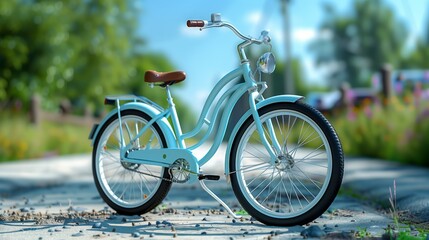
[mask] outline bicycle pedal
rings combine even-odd
[[[216,181],[220,179],[220,176],[216,175],[206,175],[200,174],[198,178],[200,180],[211,180]]]

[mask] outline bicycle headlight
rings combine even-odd
[[[264,53],[258,60],[257,63],[257,67],[259,71],[270,74],[275,70],[276,62],[275,64],[275,59],[274,55],[270,52],[266,52],[268,53]]]

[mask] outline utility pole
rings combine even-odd
[[[281,7],[283,18],[283,33],[285,45],[285,57],[284,78],[284,82],[283,89],[284,87],[284,92],[290,94],[294,94],[295,92],[295,88],[293,79],[292,68],[291,45],[290,23],[289,10],[289,4],[291,0],[280,0],[281,2],[282,7]]]

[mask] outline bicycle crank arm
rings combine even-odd
[[[122,161],[128,163],[140,164],[144,164],[165,167],[169,168],[171,166],[178,160],[184,160],[189,163],[189,167],[188,171],[192,173],[190,176],[189,182],[194,182],[198,180],[199,172],[199,168],[198,161],[192,153],[192,152],[186,149],[148,149],[144,150],[140,149],[141,150],[134,150],[129,152]]]

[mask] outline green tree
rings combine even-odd
[[[325,5],[325,18],[320,27],[320,32],[324,32],[323,37],[313,43],[311,47],[316,56],[318,64],[326,66],[329,70],[328,77],[331,85],[338,86],[344,81],[349,82],[352,87],[358,87],[368,85],[371,74],[379,70],[382,65],[386,63],[390,63],[394,66],[398,66],[405,43],[406,39],[405,28],[401,21],[396,19],[394,14],[390,7],[381,0],[355,0],[349,14],[345,15],[338,14],[332,5]]]
[[[400,69],[428,69],[429,67],[429,44],[424,41],[420,39],[418,39],[415,46],[405,57],[403,57],[401,62],[399,66],[397,67]]]
[[[144,41],[137,34],[137,20],[139,12],[135,0],[109,0],[43,1],[12,0],[0,2],[0,102],[20,100],[24,105],[29,101],[31,94],[36,93],[42,97],[45,107],[54,109],[62,99],[69,99],[74,105],[79,107],[91,106],[96,109],[102,104],[104,95],[124,93],[149,94],[155,99],[164,99],[163,95],[158,95],[151,91],[145,90],[141,87],[146,85],[143,81],[144,71],[150,69],[165,71],[173,69],[172,64],[164,57],[139,51]]]
[[[294,57],[291,62],[292,78],[294,82],[295,90],[295,94],[305,96],[311,91],[314,90],[306,82],[304,74],[303,76],[303,71],[300,59]],[[273,95],[278,95],[285,94],[285,82],[284,71],[285,63],[279,60],[276,65],[276,69],[273,73],[271,79],[272,77],[272,82],[270,83],[271,93]]]
[[[418,68],[423,69],[428,69],[429,67],[429,60],[428,62],[429,56],[429,18],[427,19],[426,20],[426,24],[423,25],[427,27],[423,33],[423,36],[418,37],[416,40],[414,48],[409,51],[402,60],[400,65],[399,68],[404,69],[414,69]]]

